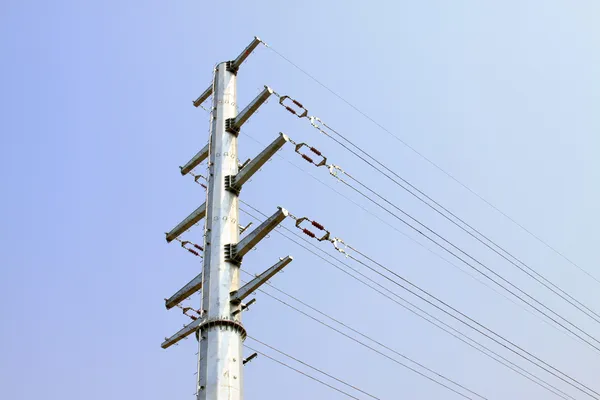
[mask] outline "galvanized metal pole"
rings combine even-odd
[[[218,64],[214,75],[212,119],[209,146],[209,171],[206,207],[206,218],[202,296],[203,321],[198,334],[199,340],[198,377],[197,400],[241,400],[243,396],[243,369],[242,344],[246,334],[241,322],[241,312],[236,312],[240,306],[232,303],[230,294],[239,289],[239,264],[225,259],[226,245],[237,244],[239,239],[239,206],[237,193],[225,189],[225,176],[236,176],[238,169],[237,133],[227,131],[226,120],[237,117],[236,86],[236,66],[232,66],[232,61]]]
[[[204,251],[203,271],[165,300],[166,308],[180,307],[192,321],[170,337],[166,337],[161,347],[167,349],[195,332],[199,341],[198,362],[197,400],[243,400],[243,371],[242,344],[247,334],[241,322],[242,311],[256,300],[243,304],[243,300],[293,260],[291,256],[280,258],[277,263],[240,288],[240,267],[243,257],[290,214],[281,207],[240,241],[239,208],[238,197],[243,185],[290,139],[282,133],[256,157],[240,167],[238,163],[237,138],[241,127],[274,92],[267,87],[238,114],[236,94],[236,76],[238,68],[250,54],[262,41],[256,37],[235,60],[221,63],[215,68],[213,82],[193,103],[197,108],[213,94],[209,143],[181,168],[181,175],[186,175],[207,158],[209,170],[206,202],[201,205],[166,234],[166,242],[179,241],[183,247],[197,256],[197,251],[184,247],[192,242],[179,239],[181,235],[206,216],[204,246],[193,245],[199,250]],[[179,304],[198,290],[202,290],[202,304],[197,317],[187,314],[188,307],[183,307]]]

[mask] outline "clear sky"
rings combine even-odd
[[[176,310],[165,311],[163,300],[200,271],[199,260],[164,240],[163,234],[204,200],[204,192],[190,177],[181,177],[177,169],[207,142],[208,115],[190,104],[209,84],[215,63],[233,58],[257,35],[592,274],[600,276],[598,252],[600,109],[598,2],[592,0],[422,1],[143,1],[52,1],[4,0],[0,3],[1,96],[0,175],[3,185],[1,205],[0,398],[18,400],[193,399],[196,343],[192,339],[166,351],[159,343],[188,321]],[[598,390],[599,353],[562,334],[436,257],[288,163],[287,158],[412,237],[416,235],[297,157],[289,146],[243,189],[242,199],[269,214],[280,204],[295,214],[313,217],[347,242]],[[271,281],[277,286],[491,399],[546,399],[557,398],[369,290],[275,233],[244,259],[244,268],[255,274],[289,253],[295,261]],[[419,187],[596,311],[600,286],[268,49],[260,46],[239,72],[238,102],[242,108],[266,84],[303,102],[307,108]],[[383,399],[453,399],[457,396],[330,331],[259,293],[257,302],[243,319],[250,334],[360,387]],[[262,149],[281,131],[317,147],[332,161],[485,261],[491,267],[599,338],[600,327],[435,215],[308,125],[285,112],[272,100],[253,117],[240,136],[240,158],[247,159]],[[342,399],[341,395],[260,357],[246,366],[245,386],[247,399]],[[202,229],[197,227],[185,237],[201,243]]]

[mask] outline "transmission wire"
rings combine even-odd
[[[248,349],[269,359],[283,366],[309,378],[342,394],[350,398],[357,400],[361,400],[361,399],[350,394],[317,378],[291,366],[266,354],[247,345],[243,345]]]
[[[587,340],[545,312],[529,302],[511,290],[495,280],[458,255],[431,238],[418,228],[409,223],[371,198],[367,195],[347,182],[342,180],[340,181],[400,221],[447,252],[452,255],[496,284],[555,323],[595,349],[600,352],[600,348]],[[498,278],[526,296],[564,321],[595,341],[600,343],[598,340],[557,313],[521,289],[463,250],[446,239],[442,236],[419,221],[361,182],[346,173],[347,175],[360,185],[420,225],[428,231],[480,265]]]
[[[318,372],[340,383],[366,395],[372,398],[378,400],[382,400],[377,397],[361,389],[338,378],[314,366],[284,352],[278,349],[255,338],[248,335],[247,338],[252,340],[276,352],[297,362]]]
[[[587,395],[595,399],[600,399],[600,398],[590,394],[566,379],[538,363],[539,362],[546,365],[574,382],[599,395],[599,394],[585,385],[530,353],[524,350],[512,342],[506,339],[488,328],[483,327],[493,334],[537,360],[533,361],[529,358],[511,348],[477,328],[470,325],[459,318],[405,287],[371,267],[367,265],[367,268],[389,280],[407,291],[438,309],[453,318],[510,351],[541,369],[553,375],[573,387]],[[435,325],[435,324],[416,312],[392,299],[376,289],[336,265],[313,252],[287,236],[281,232],[276,231],[290,240],[304,248],[318,257],[324,260],[338,269],[343,272],[376,291],[405,308],[416,315]],[[434,316],[428,313],[409,301],[391,291],[384,286],[365,275],[359,271],[352,268],[349,264],[339,261],[338,262],[351,269],[364,278],[410,304],[417,309],[430,317],[454,330],[456,330]],[[266,217],[268,216],[247,203],[239,200],[244,204],[260,214]],[[477,342],[480,345],[489,351],[501,357],[485,346]],[[297,236],[314,247],[318,248],[298,235],[294,233]],[[551,385],[537,377],[536,378],[551,386]],[[430,296],[442,303],[444,303],[431,295]],[[244,210],[241,210],[251,216],[251,214]],[[287,228],[282,227],[288,231],[293,232]],[[461,332],[457,331],[460,334],[465,335]],[[483,354],[489,355],[482,351]]]
[[[304,74],[352,108],[360,114],[408,148],[417,155],[475,196],[527,233],[539,242],[592,279],[600,284],[600,280],[559,251],[554,247],[520,223],[462,182],[440,166],[395,134],[354,105],[302,68],[271,46],[263,42],[264,45],[284,60]]]

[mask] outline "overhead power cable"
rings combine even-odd
[[[326,127],[383,168],[395,176],[411,188],[411,190],[380,169],[372,163],[345,145],[335,138],[325,133],[330,138],[366,163],[380,173],[399,186],[433,210],[472,237],[530,277],[596,322],[600,323],[600,315],[578,300],[555,284],[517,257],[459,217],[454,213],[426,194],[373,157],[368,153],[347,139],[337,131],[325,124],[322,124]],[[428,201],[418,196],[424,196]],[[434,207],[429,201],[439,208]],[[456,220],[465,225],[459,224]],[[415,190],[419,195],[412,191]],[[450,218],[448,214],[455,219]]]
[[[318,167],[324,166],[328,168],[331,175],[376,205],[381,208],[412,229],[470,267],[532,308],[591,347],[600,352],[600,348],[566,326],[539,308],[542,307],[599,344],[598,340],[517,286],[497,273],[477,259],[436,232],[372,189],[356,179],[336,165],[327,163],[327,158],[319,151],[304,143],[296,144],[296,151],[302,158]],[[481,270],[428,235],[385,207],[341,178],[339,174],[344,174],[376,196],[392,206],[404,215],[444,242],[460,252],[501,280],[539,305],[534,305]],[[289,112],[300,118],[308,118],[313,126],[329,137],[332,137],[319,126],[326,126],[318,117],[308,116],[308,110],[299,102],[289,97],[276,94],[280,99],[279,104],[286,108]],[[317,164],[312,158],[300,151],[303,147],[307,147],[322,159]],[[348,148],[340,142],[334,138],[339,143]],[[522,270],[518,265],[514,264]],[[577,307],[574,303],[570,303]]]
[[[450,211],[439,203],[420,190],[356,145],[318,118],[313,116],[309,116],[308,111],[302,104],[288,96],[283,96],[276,94],[280,99],[279,104],[285,108],[291,113],[302,119],[307,119],[313,127],[340,145],[374,169],[432,209],[475,239],[497,254],[534,280],[595,321],[600,323],[600,316],[595,312],[573,297],[493,241]],[[477,260],[417,220],[394,204],[335,165],[323,163],[318,165],[301,153],[304,159],[316,165],[328,167],[331,174],[343,183],[349,184],[338,177],[340,173],[346,175],[414,221],[479,264],[487,268]],[[409,188],[389,175],[364,157],[330,134],[332,132],[341,138],[371,159],[376,163],[390,172],[411,188]],[[512,286],[577,329],[577,327],[514,285]],[[455,220],[449,217],[447,213],[472,230],[466,228]],[[445,213],[433,206],[430,202],[445,211]],[[490,270],[494,274],[504,280],[501,276]],[[599,343],[596,339],[590,336],[594,340]],[[298,145],[295,151],[298,152]]]
[[[250,339],[276,352],[297,362],[336,381],[348,387],[368,396],[369,397],[377,400],[381,400],[381,399],[363,390],[358,387],[348,383],[347,382],[332,375],[314,366],[284,352],[251,336],[247,336],[247,339]]]
[[[449,334],[495,361],[503,365],[539,386],[564,399],[573,399],[573,397],[562,391],[554,386],[502,356],[449,325],[433,316],[423,311],[409,302],[382,286],[385,289],[392,294],[418,309],[424,314],[429,316],[431,320],[399,302],[377,288],[344,270],[340,270],[343,272],[414,314]],[[274,286],[273,284],[267,283],[272,289],[282,294],[305,307],[330,320],[391,352],[409,360],[418,365],[420,364],[415,361],[406,357],[388,346],[357,330],[284,291]],[[261,289],[257,290],[295,311],[312,319],[313,317],[293,307],[288,303],[273,295]],[[319,255],[283,233],[282,235],[314,255],[331,264],[338,268],[328,260]],[[482,348],[489,352],[490,353],[483,352]],[[325,325],[331,329],[333,329],[330,325]],[[242,271],[251,276],[248,272]],[[451,330],[457,333],[450,332]],[[477,346],[473,345],[474,342]]]
[[[542,385],[538,382],[535,381],[529,377],[525,375],[524,375],[520,372],[515,370],[517,372],[526,377],[526,378],[531,380],[535,382],[537,384],[549,390],[551,390],[547,388]],[[483,354],[485,354],[493,359],[494,359],[499,362],[501,362],[488,354],[482,351]],[[315,177],[311,174],[310,174],[313,178],[317,179],[319,182],[324,183],[322,182]],[[570,398],[572,398],[572,397],[567,395],[563,392],[561,390],[561,394],[562,393]],[[561,395],[557,394],[559,396],[565,398],[566,398],[568,397],[565,397]],[[473,346],[469,343],[465,342],[466,343],[473,347],[475,348],[474,346]],[[434,251],[433,253],[439,256],[439,254],[435,253]],[[545,384],[549,384],[547,382],[541,381],[544,382]],[[414,311],[409,309],[409,311],[414,312]],[[442,257],[440,258],[442,258],[447,261],[449,260],[447,260]],[[401,304],[399,303],[397,303],[403,306],[403,307],[405,306]],[[514,370],[515,369],[510,367],[508,368],[510,368]],[[423,245],[418,242],[417,243],[421,245]],[[428,249],[430,251],[432,250],[427,248],[425,249]],[[519,367],[515,365],[517,368],[521,368]],[[568,384],[573,385],[569,382],[566,383],[570,383]],[[478,349],[476,348],[478,350],[481,351],[481,349]],[[344,271],[342,271],[346,273],[348,272]],[[393,294],[396,296],[397,296],[395,293]],[[405,299],[401,299],[403,300],[407,301]],[[498,356],[498,355],[496,352],[495,354]],[[552,387],[556,389],[556,388],[550,385]],[[582,390],[578,388],[576,388],[579,390]],[[456,265],[454,264],[450,263],[453,265]],[[467,337],[469,340],[471,339]],[[509,360],[503,359],[507,361]],[[419,317],[423,318],[422,316]],[[530,374],[529,372],[526,373]],[[288,160],[287,160],[288,162],[290,161]],[[292,165],[296,166],[293,164],[292,164]],[[267,216],[264,214],[263,214],[263,215]],[[386,288],[385,288],[386,290],[388,289]],[[411,305],[413,304],[411,303],[410,303]],[[433,323],[434,325],[436,324],[434,323]],[[532,362],[529,360],[528,360],[528,361]],[[426,317],[425,319],[427,320]],[[451,326],[450,328],[452,329]],[[351,199],[350,201],[352,201]],[[430,320],[429,322],[431,322]],[[488,348],[487,350],[489,350]],[[539,379],[538,377],[537,379]],[[356,280],[356,277],[355,278]]]
[[[263,42],[264,45],[285,61],[335,96],[378,127],[408,148],[414,153],[472,194],[473,195],[510,221],[550,250],[595,281],[600,284],[600,280],[588,271],[576,263],[554,247],[503,211],[451,174],[429,158],[378,122],[367,114],[351,103],[311,74],[302,68],[271,46]]]
[[[450,383],[480,398],[484,399],[486,398],[473,391],[461,384],[431,369],[409,357],[402,354],[368,336],[345,324],[327,314],[312,307],[275,287],[271,284],[267,284],[272,288],[282,293],[310,309],[351,331],[378,345],[425,370]],[[263,290],[259,289],[260,292],[287,306],[297,312],[298,312],[341,335],[386,358],[436,383],[448,388],[448,387],[423,373],[384,353],[322,321],[292,306],[288,303],[278,298]],[[251,276],[253,276],[245,271],[242,271]]]
[[[437,379],[427,375],[408,365],[396,359],[353,337],[330,325],[318,319],[282,300],[260,289],[257,290],[261,292],[294,310],[302,314],[316,322],[355,342],[368,349],[418,374],[434,383],[435,383],[467,399],[474,399],[445,383],[441,382]],[[408,360],[432,373],[442,379],[476,396],[481,399],[488,399],[482,396],[451,379],[448,378],[438,373],[407,357],[401,356]]]
[[[389,280],[438,309],[469,328],[491,340],[537,367],[552,375],[580,391],[595,399],[600,399],[600,398],[590,394],[576,384],[593,391],[593,390],[561,371],[528,352],[486,327],[482,327],[497,337],[491,336],[458,317],[407,288],[404,287],[372,267],[366,266],[371,270]],[[464,337],[476,343],[515,367],[524,370],[520,367],[496,353],[482,344],[473,340],[459,331],[450,326],[436,317],[417,306],[366,275],[355,269],[346,263],[336,260],[340,264],[353,271],[368,281],[411,305],[416,309]],[[280,234],[310,252],[314,255],[322,259],[342,272],[350,276],[391,300],[404,308],[457,338],[459,338],[451,333],[417,312],[393,299],[381,291],[328,260],[278,230]],[[491,358],[510,368],[541,386],[545,387],[541,384],[531,379],[527,376],[495,358],[478,348],[471,346]],[[285,227],[282,227],[287,231],[293,234],[309,244],[316,249],[331,257],[330,255],[314,245],[299,235]],[[537,376],[525,371],[525,372],[542,382],[557,390],[566,396],[571,397]],[[264,216],[265,214],[248,204],[242,201],[247,206],[251,208],[256,212]],[[500,341],[501,340],[526,353],[523,354]],[[243,209],[241,210],[254,218],[259,219]],[[466,341],[459,339],[468,344]]]
[[[459,340],[493,360],[517,373],[537,385],[561,398],[574,400],[574,398],[546,381],[526,370],[480,343],[474,340],[442,321],[424,311],[388,289],[380,285],[383,289],[398,298],[410,304],[423,313],[421,314],[401,303],[375,287],[348,272],[344,270],[339,269],[344,273],[387,298],[403,308],[421,318]],[[276,287],[272,284],[268,283],[271,288],[307,308],[355,333],[393,353],[403,357],[404,356],[388,346],[366,335],[303,301]],[[284,234],[282,235],[324,261],[331,264],[338,269],[336,265]],[[289,307],[289,304],[284,302],[279,298],[267,292],[260,290],[260,292]]]
[[[361,400],[361,399],[332,385],[329,384],[324,381],[317,378],[286,363],[266,354],[247,345],[244,345],[245,347],[254,352],[261,355],[274,362],[279,364],[300,374],[305,376],[346,396],[353,399],[357,400]]]
[[[463,323],[466,323],[451,313],[412,290],[401,283],[393,279],[374,268],[350,255],[345,249],[350,249],[356,251],[356,249],[346,244],[339,238],[327,239],[332,242],[337,251],[338,251],[358,262],[364,266],[417,297],[444,312]],[[433,299],[456,312],[459,311],[451,307],[446,303],[431,294],[388,268],[378,264],[383,267],[386,271],[392,274],[413,287],[424,293],[429,297]],[[570,330],[569,331],[574,334],[592,347],[596,348],[595,346]],[[304,233],[314,238],[315,238],[315,233],[307,232],[305,228],[301,229]],[[525,351],[513,343],[503,338],[502,339],[523,351]],[[564,326],[544,313],[548,317],[562,327],[568,329]],[[497,336],[501,336],[495,333],[477,322],[477,324],[483,327]],[[322,230],[325,229],[319,224],[312,224]],[[577,382],[598,395],[600,394],[594,391],[581,383]],[[480,329],[470,326],[474,329],[483,334]],[[343,244],[344,248],[340,248],[339,243]],[[325,237],[317,240],[322,242]],[[329,232],[327,231],[326,237],[330,236]],[[466,317],[466,315],[460,312],[458,313]],[[508,349],[506,345],[499,343]],[[520,355],[519,353],[511,349],[515,353]],[[303,218],[298,221],[300,221],[307,218]],[[549,365],[547,363],[543,362],[545,365]],[[542,311],[536,308],[535,310]],[[298,223],[296,225],[298,228]],[[470,320],[475,321],[470,318]]]
[[[547,324],[550,324],[550,322],[523,305],[517,302],[506,294],[482,279],[478,276],[460,266],[447,258],[432,248],[427,246],[401,230],[397,226],[382,218],[368,209],[364,206],[333,187],[329,185],[308,171],[299,167],[281,154],[276,154],[281,158],[295,168],[306,174],[327,188],[364,211],[381,222],[385,224],[403,236],[442,260],[478,282],[479,283],[503,297],[523,310]],[[267,144],[255,138],[246,131],[240,130],[244,135],[258,144],[265,146]],[[191,175],[195,177],[195,182],[201,184],[198,180],[196,175]],[[210,113],[207,109],[206,111]]]
[[[600,344],[597,339],[544,304],[519,287],[497,273],[492,269],[454,244],[407,213],[365,185],[353,178],[359,184],[373,194],[400,211],[404,215],[414,221],[426,230],[470,259],[490,273],[493,277],[478,268],[460,255],[449,249],[426,234],[424,231],[408,222],[404,219],[388,209],[358,189],[344,181],[341,181],[367,199],[375,204],[401,222],[412,229],[420,235],[428,239],[453,256],[497,285],[553,322],[559,327],[564,329],[600,353],[600,348],[595,344],[570,328],[566,324],[571,326],[591,339],[595,342]],[[508,288],[493,278],[495,277],[512,288]],[[566,323],[559,321],[543,309],[548,311]],[[526,299],[524,296],[532,300],[536,305]]]

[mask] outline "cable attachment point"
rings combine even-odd
[[[317,117],[313,116],[309,116],[308,118],[312,126],[318,130],[324,133],[323,128],[325,126],[321,119]]]
[[[284,96],[280,96],[279,103],[282,106],[286,109],[291,113],[295,115],[299,118],[303,118],[308,116],[308,110],[299,102],[286,95]],[[285,100],[289,100],[288,105],[284,104]],[[292,105],[296,107],[298,109],[293,109]]]
[[[308,162],[318,167],[326,165],[327,159],[325,156],[323,156],[321,152],[317,149],[304,143],[300,143],[295,145],[295,152]],[[300,151],[303,147],[305,147],[318,156],[322,158],[321,159],[318,163],[313,160],[313,158],[304,153]]]
[[[328,240],[333,244],[333,245],[336,250],[341,253],[347,257],[349,257],[349,255],[345,249],[350,249],[351,247],[346,244],[342,239],[336,237]]]
[[[176,307],[182,310],[183,314],[187,316],[194,321],[202,317],[203,313],[203,311],[198,309],[195,309],[191,307],[186,307],[179,305],[181,304],[176,304]],[[165,298],[165,302],[169,300]],[[189,315],[190,312],[194,314]]]
[[[330,164],[328,165],[327,165],[330,175],[331,175],[338,180],[342,182],[344,182],[344,181],[340,176],[340,174],[345,174],[345,171],[338,166],[339,165]]]
[[[195,172],[189,171],[191,172],[187,172],[194,178],[194,181],[205,189],[207,189],[207,185],[198,181],[201,179],[205,181],[207,181],[207,178],[202,175],[198,174],[193,173]]]

